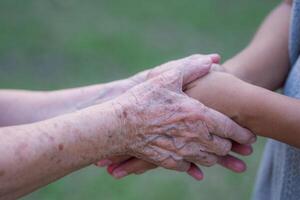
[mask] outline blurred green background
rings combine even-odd
[[[205,53],[218,52],[223,56],[223,60],[233,55],[244,47],[250,39],[263,18],[279,1],[273,0],[196,0],[174,1],[153,0],[149,1],[131,0],[122,1],[108,0],[89,0],[85,1],[73,0],[28,0],[24,1],[6,0],[0,0],[0,87],[45,90],[80,86],[119,79],[169,60],[195,53]],[[107,175],[104,170],[92,166],[70,175],[24,198],[25,200],[38,199],[104,199],[108,200],[121,199],[139,200],[166,199],[180,200],[185,199],[195,200],[215,199],[232,200],[249,199],[250,197],[263,147],[264,140],[260,140],[255,146],[255,155],[245,159],[248,164],[248,171],[243,174],[235,174],[217,166],[209,169],[204,169],[206,176],[205,181],[197,182],[184,174],[162,170],[157,170],[141,176],[132,176],[120,181],[115,180]]]

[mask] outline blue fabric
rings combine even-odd
[[[267,143],[259,171],[253,197],[253,200],[300,200],[300,149],[295,148],[285,144],[270,139]],[[299,56],[300,52],[300,0],[294,0],[292,12],[291,25],[290,29],[289,50],[291,66],[292,66],[284,88],[284,94],[294,98],[300,99],[300,60]]]

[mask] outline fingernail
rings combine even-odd
[[[219,54],[217,54],[213,53],[215,54],[211,54],[207,55],[210,56],[213,63],[219,63],[221,58]]]
[[[108,160],[100,160],[97,164],[97,166],[102,167],[108,166],[108,165],[112,164],[112,161]]]
[[[201,181],[199,180],[203,180],[204,177],[203,174],[202,174],[198,172],[194,173],[194,176],[193,176],[196,180]]]
[[[118,179],[119,179],[127,175],[127,172],[123,170],[116,170],[113,172],[113,176]]]
[[[246,165],[245,165],[241,163],[235,163],[233,167],[234,167],[237,172],[241,173],[245,171],[246,171]]]

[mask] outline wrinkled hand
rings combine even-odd
[[[151,69],[146,70],[136,74],[128,79],[131,84],[129,85],[133,86],[137,85],[143,82],[161,74],[169,70],[174,69],[182,70],[188,66],[190,67],[194,67],[198,65],[199,61],[203,63],[207,62],[208,63],[212,63],[212,67],[215,69],[218,64],[220,60],[220,56],[217,54],[201,55],[203,54],[195,54],[190,56],[176,60],[170,61],[163,64],[155,67]],[[202,69],[205,70],[205,67]],[[197,74],[193,75],[195,76],[196,75],[197,77]],[[201,70],[200,67],[199,70]]]
[[[102,160],[97,163],[97,166],[102,167],[109,165],[107,168],[107,172],[111,175],[116,178],[121,178],[128,175],[133,174],[137,174],[135,175],[141,174],[153,169],[157,168],[158,166],[140,159],[128,156],[117,156],[108,159]],[[243,172],[246,168],[245,163],[241,160],[231,155],[224,156],[218,156],[218,164],[228,169],[238,173]],[[231,151],[244,156],[250,155],[252,152],[252,145],[243,145],[233,142]],[[191,176],[197,180],[202,180],[204,176],[203,173],[199,167],[193,163],[192,163],[190,167],[187,171],[187,174]]]
[[[207,108],[195,100],[189,99],[182,91],[182,86],[199,77],[199,71],[195,70],[196,68],[183,69],[181,64],[177,69],[182,69],[185,74],[184,79],[184,84],[180,83],[180,71],[176,70],[165,74],[150,81],[151,84],[142,84],[135,88],[135,92],[128,92],[130,95],[125,98],[130,102],[135,102],[138,106],[136,113],[131,113],[132,118],[130,119],[133,129],[133,135],[137,127],[143,127],[143,123],[147,122],[148,128],[144,128],[144,135],[139,135],[140,141],[134,145],[135,149],[130,148],[125,150],[129,152],[129,154],[169,169],[174,169],[182,171],[186,171],[190,166],[190,162],[194,162],[201,165],[210,166],[216,163],[217,161],[222,162],[216,155],[225,155],[231,150],[231,142],[222,138],[223,137],[230,138],[240,143],[246,143],[253,139],[253,135],[246,130],[240,127],[228,118],[217,112]],[[152,108],[155,112],[146,113],[145,108]],[[226,157],[224,164],[231,159],[231,157]],[[136,98],[140,93],[144,93],[143,97]],[[130,113],[136,109],[129,106]],[[132,138],[134,136],[130,135],[126,137]],[[162,121],[164,126],[159,125]],[[129,114],[126,112],[127,120]],[[233,148],[244,148],[241,146]],[[151,131],[146,134],[146,130]],[[135,116],[139,116],[138,120]]]

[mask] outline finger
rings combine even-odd
[[[220,157],[219,158],[218,163],[222,166],[232,171],[237,173],[241,173],[245,171],[247,168],[246,164],[241,160],[237,158],[230,155],[226,155],[228,156]]]
[[[170,86],[168,87],[166,88],[172,89],[173,89],[174,85],[175,84],[176,85],[175,89],[179,88],[181,89],[186,85],[191,82],[207,74],[209,71],[212,64],[212,61],[210,57],[202,57],[204,58],[189,59],[182,63],[177,67],[167,71],[161,74],[153,79],[149,79],[153,82],[166,86]],[[169,88],[171,85],[173,87]]]
[[[160,166],[166,169],[174,170],[176,171],[183,172],[187,171],[190,167],[190,163],[184,160],[176,160],[171,157],[169,157],[167,158],[161,162],[159,162],[155,163],[155,164]]]
[[[207,111],[205,117],[205,122],[207,123],[209,131],[221,137],[228,138],[229,138],[241,144],[250,144],[255,142],[256,140],[256,136],[247,129],[244,128],[240,126],[232,120],[223,114],[219,112],[209,108],[207,108]]]
[[[217,163],[218,157],[215,155],[211,153],[203,151],[204,147],[201,144],[194,142],[185,143],[184,145],[177,146],[174,141],[167,139],[163,137],[160,137],[153,141],[152,142],[151,144],[164,149],[169,150],[167,151],[175,152],[185,160],[194,163],[205,166],[211,166]]]
[[[217,54],[204,55],[200,54],[196,54],[187,57],[176,60],[175,60],[168,62],[156,67],[150,71],[147,78],[149,79],[154,77],[167,71],[173,69],[177,69],[183,72],[187,66],[186,65],[194,64],[192,62],[198,59],[206,59],[210,60],[206,62],[216,63],[220,60],[220,56]],[[203,75],[207,73],[206,69],[203,73]]]
[[[133,159],[129,160],[119,166],[112,171],[112,175],[117,179],[122,178],[131,174],[141,174],[153,169],[157,168],[158,167],[152,164],[136,158]],[[187,173],[195,179],[198,180],[202,180],[204,177],[203,173],[200,168],[196,165],[192,163],[187,171]]]
[[[201,153],[200,151],[198,155],[188,156],[184,156],[184,159],[187,161],[192,162],[196,164],[208,167],[210,167],[216,164],[218,160],[218,157],[216,155],[206,152],[202,151]]]
[[[189,121],[184,122],[185,126],[179,126],[173,131],[168,134],[172,137],[177,137],[172,141],[179,141],[186,140],[185,142],[181,142],[178,144],[184,144],[188,142],[195,141],[199,142],[204,148],[203,150],[222,156],[228,154],[231,149],[231,142],[229,139],[225,139],[224,135],[221,137],[213,134],[212,128],[209,127],[207,122],[211,123],[211,118],[209,122],[206,118],[210,118],[209,114],[207,114],[209,108],[206,107],[198,101],[186,98],[181,105],[180,110],[184,115],[172,115],[172,117],[168,117],[169,121],[174,121],[176,122],[182,119],[186,119],[188,114]]]
[[[184,64],[179,67],[178,70],[183,73],[183,86],[184,86],[199,78],[200,78],[208,73],[212,64],[212,59],[208,56],[203,57],[199,56],[193,56],[195,57],[190,57],[190,59],[185,60]]]
[[[125,163],[131,159],[134,159],[132,158],[127,159],[129,160],[125,160],[123,161],[118,163],[114,163],[108,166],[107,168],[107,172],[112,175],[113,170],[118,167],[122,165],[124,163]]]
[[[244,156],[248,156],[248,155],[252,154],[253,150],[252,146],[248,144],[239,144],[235,142],[233,142],[232,149],[230,149],[234,152]]]
[[[208,56],[210,57],[213,63],[218,64],[219,64],[221,60],[221,56],[218,54],[209,54]]]
[[[112,174],[112,173],[116,167],[117,168],[120,164],[121,166],[121,163],[115,163],[117,164],[112,164],[107,167],[107,171],[111,176]]]
[[[129,159],[131,157],[129,156],[116,156],[114,157],[113,157],[105,159],[98,161],[95,165],[99,167],[104,167],[112,164],[115,163],[115,164],[118,163],[122,162]]]
[[[157,166],[151,163],[135,158],[133,158],[120,165],[113,170],[112,173],[113,176],[118,179],[134,173],[135,174],[140,174],[155,168],[157,168]]]
[[[136,157],[142,159],[146,161],[162,167],[168,169],[179,171],[185,171],[189,169],[190,163],[189,163],[182,158],[176,151],[170,151],[163,147],[162,148],[157,146],[150,143],[152,141],[149,141],[148,145],[144,147],[143,148],[141,152],[137,154],[135,154]]]
[[[202,146],[206,148],[203,149],[208,152],[213,153],[217,155],[222,156],[227,155],[230,151],[232,147],[232,145],[231,141],[223,138],[221,138],[217,136],[210,133],[207,133],[210,135],[208,140],[203,140],[201,141],[202,138],[199,138],[202,143]]]
[[[147,85],[149,86],[149,89],[153,88],[153,86],[157,86],[166,88],[173,91],[177,92],[182,90],[183,82],[183,73],[175,68],[165,72],[147,81],[146,84]]]
[[[195,179],[199,181],[202,180],[203,180],[204,176],[204,175],[200,168],[196,165],[192,163],[189,169],[188,168],[187,174],[191,176]]]
[[[211,71],[226,72],[225,68],[219,64],[212,64],[211,69]]]

